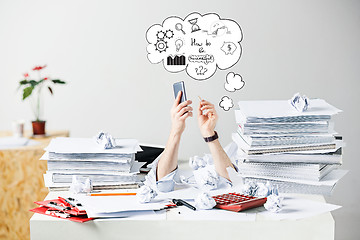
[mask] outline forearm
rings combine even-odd
[[[211,142],[208,142],[208,144],[211,154],[213,158],[215,169],[218,174],[223,177],[229,180],[230,180],[229,177],[228,173],[226,169],[229,167],[234,167],[230,160],[228,156],[223,149],[218,139],[215,140]]]
[[[172,131],[169,136],[165,149],[158,163],[157,168],[157,180],[159,180],[176,169],[178,160],[178,152],[180,143],[181,133],[176,133]]]

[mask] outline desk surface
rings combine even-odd
[[[78,223],[38,214],[34,214],[30,221],[31,239],[35,240],[48,239],[88,239],[165,239],[193,239],[197,238],[208,239],[293,239],[334,239],[334,222],[331,213],[327,213],[312,217],[300,220],[287,220],[277,221],[269,219],[257,214],[255,221],[242,221],[233,220],[229,221],[217,220],[202,221],[196,220],[191,221],[187,220],[183,220],[177,209],[171,209],[166,212],[166,220],[126,220],[117,218],[107,219],[98,219],[84,223]],[[301,197],[316,201],[325,202],[324,197],[317,195],[301,195]],[[67,196],[68,192],[50,192],[46,199],[57,198],[58,195]]]

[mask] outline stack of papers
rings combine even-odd
[[[116,139],[116,143],[117,147],[110,149],[104,149],[96,143],[95,139],[87,138],[70,138],[60,137],[52,140],[49,145],[45,148],[46,152],[40,159],[48,161],[48,169],[44,176],[45,182],[45,186],[52,190],[67,190],[72,182],[73,175],[81,179],[90,178],[95,190],[108,189],[125,188],[137,187],[142,179],[139,175],[139,170],[144,163],[135,162],[135,153],[141,150],[137,140],[133,139]]]
[[[234,111],[238,127],[236,132],[231,135],[238,148],[237,163],[239,171],[247,180],[268,181],[278,185],[281,192],[315,193],[330,194],[337,181],[332,181],[330,185],[316,184],[329,174],[336,175],[334,171],[342,164],[342,149],[343,143],[341,137],[335,137],[334,124],[331,120],[333,116],[342,111],[320,99],[312,99],[306,112],[298,112],[287,100],[271,101],[242,101],[238,102],[239,109]]]

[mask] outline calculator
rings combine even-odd
[[[215,209],[216,208],[237,212],[242,211],[247,209],[254,208],[261,206],[267,201],[267,198],[259,198],[251,196],[239,194],[234,192],[235,193],[230,193],[213,196],[214,199],[216,203]]]

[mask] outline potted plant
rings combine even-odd
[[[42,90],[47,89],[53,96],[53,90],[52,85],[59,84],[65,84],[67,83],[59,79],[51,79],[48,77],[41,77],[41,71],[47,66],[45,65],[43,66],[35,66],[32,70],[37,73],[38,77],[37,81],[30,78],[29,74],[27,73],[24,74],[24,79],[19,82],[19,88],[23,88],[22,100],[30,99],[31,106],[35,117],[35,121],[32,121],[33,133],[34,136],[45,135],[45,125],[46,121],[41,118],[42,102]]]

